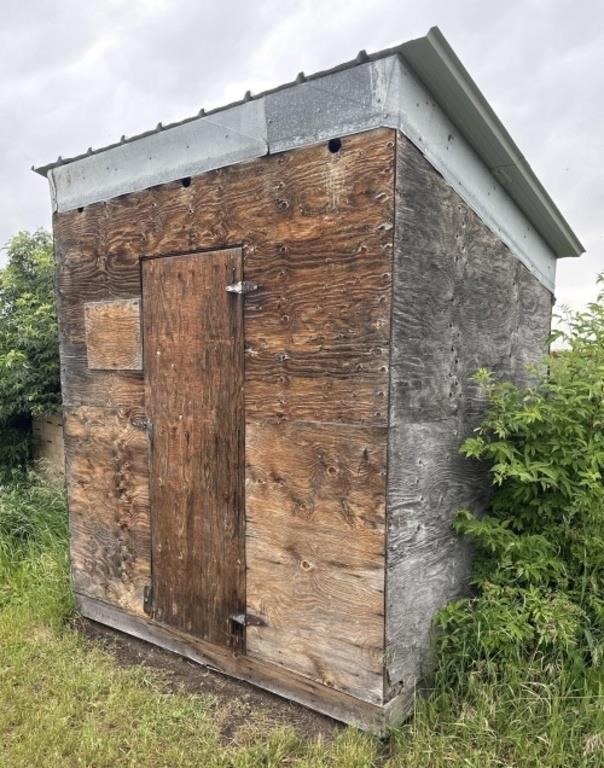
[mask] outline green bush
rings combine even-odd
[[[490,513],[479,519],[466,509],[458,512],[455,528],[470,539],[476,551],[473,572],[474,596],[448,606],[437,618],[442,666],[440,673],[447,681],[463,686],[474,669],[487,667],[499,674],[514,664],[538,664],[553,671],[562,667],[597,673],[603,668],[604,636],[604,291],[583,313],[566,313],[564,328],[553,336],[563,342],[563,350],[548,355],[546,372],[535,369],[534,384],[523,388],[495,380],[491,373],[482,369],[476,376],[487,394],[489,405],[486,417],[474,435],[461,446],[464,455],[489,462],[494,492]]]
[[[21,232],[12,239],[8,246],[8,264],[0,273],[0,465],[16,466],[28,459],[31,416],[58,410],[60,403],[59,359],[57,323],[53,283],[53,253],[51,236],[42,229],[32,234]]]

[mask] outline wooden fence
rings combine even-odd
[[[32,426],[33,434],[33,455],[36,460],[45,460],[54,468],[61,472],[64,472],[63,420],[61,414],[48,414],[34,418]]]

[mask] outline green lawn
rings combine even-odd
[[[299,766],[421,768],[514,766],[532,768],[604,766],[604,719],[601,669],[581,688],[566,669],[512,670],[507,679],[494,681],[478,671],[468,683],[464,695],[440,690],[418,703],[414,719],[384,743],[350,728],[341,731],[333,740],[305,740],[297,734],[295,721],[290,728],[270,729],[261,715],[245,729],[245,737],[228,742],[221,738],[221,713],[215,699],[170,691],[162,674],[145,668],[122,668],[111,654],[77,632],[70,623],[73,607],[69,586],[64,505],[61,491],[35,479],[22,477],[6,484],[0,493],[0,767],[5,768],[139,766],[146,768],[179,767]]]

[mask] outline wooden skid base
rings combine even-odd
[[[78,610],[85,617],[178,654],[202,665],[241,680],[245,681],[333,718],[376,734],[383,735],[392,727],[398,724],[409,714],[412,703],[412,692],[400,694],[383,706],[367,703],[347,694],[320,684],[275,665],[244,656],[233,656],[229,651],[192,638],[152,620],[133,616],[116,607],[81,594],[76,594]]]

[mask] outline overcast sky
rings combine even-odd
[[[372,52],[425,34],[431,26],[438,24],[588,251],[581,259],[565,259],[558,262],[557,301],[578,308],[595,296],[595,275],[604,269],[604,3],[599,0],[432,0],[349,0],[337,2],[330,0],[220,0],[52,0],[1,0],[0,52],[0,102],[3,145],[0,160],[0,243],[5,243],[17,230],[50,227],[50,205],[46,181],[29,170],[32,166],[103,145],[155,126],[195,114],[201,107],[212,108],[294,78],[300,70],[311,73],[353,58],[361,47]]]

